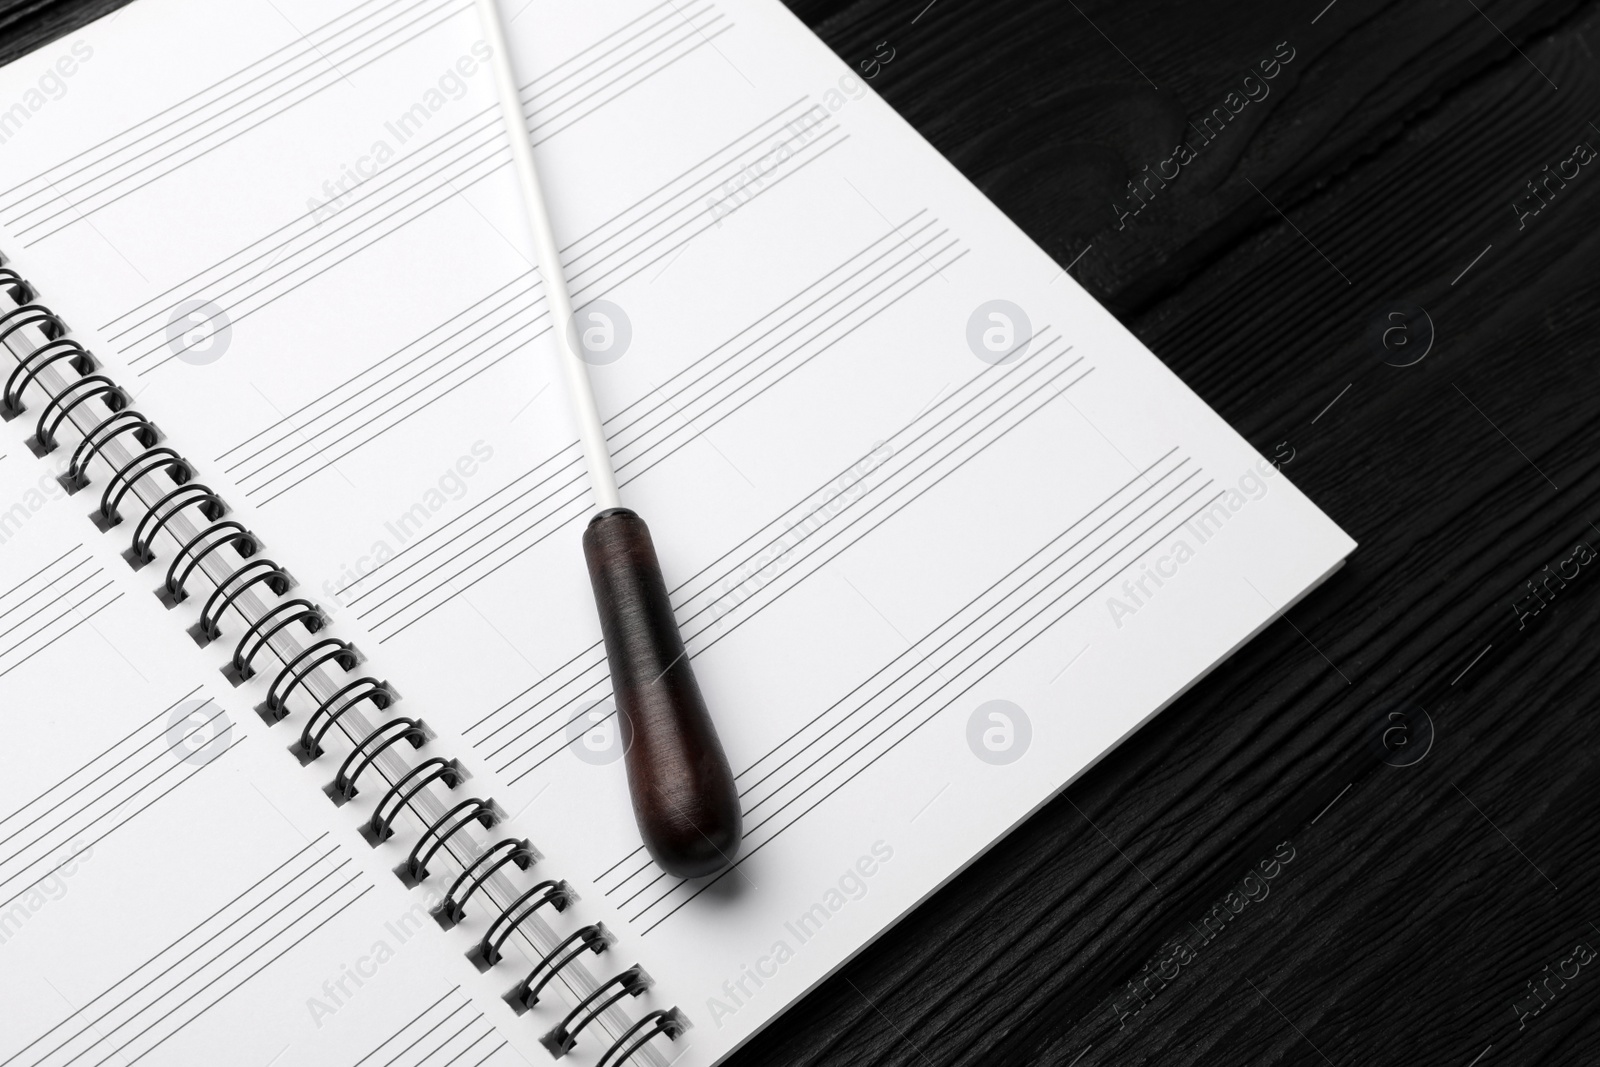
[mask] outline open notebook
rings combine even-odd
[[[650,518],[690,652],[743,793],[745,848],[730,872],[691,884],[656,871],[637,843],[579,536],[589,507],[471,0],[143,0],[0,71],[0,290],[14,417],[0,429],[0,715],[11,756],[0,782],[0,1066],[151,1063],[364,1064],[716,1063],[958,871],[1338,566],[1354,545],[773,0],[541,0],[505,8],[551,203],[626,501]]]

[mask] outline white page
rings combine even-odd
[[[0,706],[8,753],[0,783],[0,990],[6,1005],[0,1060],[8,1065],[257,1063],[355,1064],[394,1034],[383,1059],[407,1065],[521,1061],[449,971],[457,961],[455,941],[413,911],[407,894],[348,832],[348,820],[312,790],[234,693],[212,683],[213,669],[174,627],[147,588],[84,518],[83,496],[68,499],[53,478],[57,456],[40,462],[19,446],[25,419],[6,427],[0,465]]]
[[[744,793],[746,842],[737,868],[703,885],[665,878],[640,852],[608,720],[609,688],[578,542],[588,505],[470,3],[245,3],[223,12],[185,0],[143,0],[77,38],[90,55],[14,136],[0,172],[4,244],[227,496],[510,810],[525,810],[548,864],[580,889],[579,923],[600,917],[619,937],[609,960],[642,963],[659,982],[631,1011],[679,1004],[696,1028],[663,1054],[714,1063],[941,884],[1335,568],[1354,545],[772,0],[605,4],[535,0],[510,25],[574,297],[624,308],[632,343],[593,374],[627,502],[650,522],[698,674]],[[0,101],[21,97],[74,42],[64,41],[0,74]],[[994,366],[983,346],[985,331],[1009,326],[1016,357]]]

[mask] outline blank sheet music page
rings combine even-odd
[[[111,1064],[286,1063],[335,1067],[390,1061],[397,1067],[441,1067],[459,1055],[501,1067],[521,1061],[469,993],[474,976],[453,975],[456,945],[348,832],[348,820],[307,782],[247,709],[150,594],[148,572],[135,576],[85,518],[82,496],[69,499],[53,479],[62,464],[34,459],[11,438],[0,464],[0,719],[8,753],[0,779],[0,995],[6,1006],[0,1037],[0,1062],[10,1067]]]
[[[670,1051],[683,1064],[712,1064],[927,896],[1336,568],[1354,544],[773,0],[539,0],[505,5],[529,117],[625,502],[650,521],[690,652],[743,793],[746,844],[729,872],[692,884],[665,876],[637,846],[596,617],[578,543],[590,503],[470,0],[143,1],[0,72],[0,103],[40,93],[0,158],[3,246],[321,602],[508,810],[583,897],[575,912],[617,934],[616,963],[640,962],[659,982],[633,1011],[680,1004],[695,1028]]]

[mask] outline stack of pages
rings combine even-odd
[[[0,780],[0,1067],[70,1064],[443,1065],[717,1063],[961,870],[1340,565],[1354,544],[917,135],[776,0],[505,0],[526,108],[625,502],[650,519],[687,644],[741,789],[746,843],[729,871],[694,883],[667,876],[643,853],[631,815],[606,663],[578,539],[592,509],[472,0],[139,0],[0,71],[0,227],[6,375],[66,336],[95,357],[59,359],[22,387],[24,412],[0,428],[0,719],[12,758]],[[269,558],[244,602],[310,601],[240,670],[247,620],[208,601],[219,578]],[[311,757],[299,739],[346,677],[379,682]],[[346,793],[330,785],[365,733],[401,718],[403,736]],[[494,875],[451,922],[444,899],[473,865]],[[252,536],[190,544],[174,535],[225,517]],[[180,483],[164,447],[207,492],[161,503]],[[396,783],[431,759],[435,774],[409,799]],[[437,820],[472,797],[470,828]],[[178,596],[173,568],[205,554]],[[283,659],[336,639],[291,670]]]

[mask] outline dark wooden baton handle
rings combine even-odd
[[[709,875],[731,864],[742,837],[741,809],[731,770],[698,686],[675,619],[648,527],[636,513],[624,507],[596,513],[583,535],[583,545],[599,613],[616,701],[635,818],[649,854],[667,873],[687,879]]]

